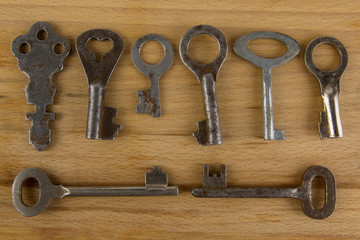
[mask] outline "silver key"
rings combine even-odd
[[[45,149],[51,140],[51,130],[48,125],[50,120],[55,121],[55,113],[47,112],[46,109],[48,105],[52,105],[56,90],[52,82],[52,76],[63,69],[63,62],[70,52],[71,46],[69,42],[66,38],[56,35],[55,31],[49,23],[43,22],[37,22],[32,26],[27,34],[17,37],[12,44],[12,52],[18,60],[18,68],[26,74],[30,79],[29,83],[25,89],[28,104],[35,104],[35,112],[31,113],[26,113],[25,118],[32,121],[31,127],[29,131],[29,142],[36,150],[41,151]],[[27,45],[28,49],[25,48]]]
[[[103,102],[105,97],[105,90],[110,77],[116,65],[119,60],[124,48],[124,43],[121,37],[114,32],[104,29],[95,29],[84,32],[76,38],[76,49],[78,53],[89,84],[89,99],[88,116],[86,134],[86,138],[91,139],[98,139],[113,140],[121,126],[113,123],[113,119],[116,115],[117,111],[116,108],[111,108],[103,106]],[[102,56],[101,60],[97,62],[95,54],[87,48],[87,43],[92,39],[96,39],[100,41],[107,40],[111,40],[114,48]]]
[[[310,72],[318,79],[321,89],[321,93],[324,103],[324,111],[320,113],[320,122],[318,126],[321,139],[343,137],[343,132],[340,115],[339,104],[340,86],[339,82],[341,77],[345,70],[347,66],[348,60],[348,55],[346,49],[342,43],[338,40],[334,38],[326,36],[322,36],[314,39],[309,44],[306,49],[305,54],[305,63]],[[317,68],[313,62],[312,55],[315,48],[319,45],[324,43],[331,44],[337,48],[341,56],[341,61],[339,65],[335,70],[331,71],[323,71]]]
[[[226,169],[225,165],[220,166],[221,171],[219,177],[214,173],[211,177],[209,174],[209,169],[208,165],[203,165],[203,188],[196,188],[191,191],[194,197],[215,198],[296,198],[301,200],[303,212],[309,217],[315,219],[323,219],[331,215],[335,208],[336,194],[336,184],[334,176],[328,169],[321,166],[313,166],[305,171],[301,187],[295,188],[268,188],[264,187],[252,188],[243,188],[235,187],[227,188]],[[325,181],[326,185],[325,200],[325,204],[323,208],[319,210],[315,209],[312,204],[312,183],[315,177],[321,176]]]
[[[155,34],[148,34],[138,39],[135,43],[132,49],[132,60],[136,68],[146,76],[149,78],[151,86],[150,90],[139,90],[137,96],[139,101],[139,105],[137,105],[137,113],[152,113],[152,117],[160,117],[161,115],[160,99],[159,88],[159,80],[162,75],[169,69],[172,64],[174,56],[173,49],[170,42],[165,38],[159,35]],[[149,41],[156,41],[162,44],[165,53],[164,57],[161,62],[155,65],[147,64],[141,59],[140,52],[142,45]]]
[[[152,170],[145,175],[145,187],[116,187],[108,186],[110,187],[90,186],[70,186],[68,187],[60,185],[53,185],[45,172],[38,168],[28,168],[21,171],[15,178],[12,187],[12,197],[13,205],[20,214],[29,217],[35,216],[43,212],[47,207],[53,198],[62,198],[66,196],[150,196],[173,195],[178,195],[178,187],[174,186],[168,187],[168,179],[167,174],[161,171],[159,167],[155,166]],[[29,178],[33,178],[37,180],[39,184],[39,192],[40,194],[38,202],[33,206],[29,206],[24,203],[22,197],[22,187],[24,182]]]
[[[286,35],[280,33],[267,31],[260,31],[258,32],[254,32],[247,34],[240,38],[235,41],[234,45],[234,49],[235,53],[246,60],[263,69],[263,124],[264,140],[285,140],[286,138],[284,135],[283,130],[274,129],[273,115],[272,92],[272,83],[271,68],[281,65],[295,57],[300,51],[300,47],[298,43],[293,39]],[[280,57],[272,59],[268,59],[260,57],[251,52],[248,47],[248,42],[255,39],[273,39],[281,42],[285,44],[288,49],[287,53]]]
[[[216,93],[215,88],[216,78],[219,70],[226,58],[228,49],[227,41],[224,35],[216,28],[208,25],[198,25],[188,30],[181,39],[179,48],[180,56],[183,62],[196,76],[202,87],[202,92],[204,103],[206,119],[197,123],[198,128],[198,132],[192,134],[201,145],[212,145],[221,144],[222,140],[218,108]],[[191,59],[188,53],[188,47],[191,39],[200,34],[207,34],[213,36],[217,41],[219,45],[219,53],[215,60],[207,64],[201,64],[197,63]]]

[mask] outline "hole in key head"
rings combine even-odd
[[[90,40],[87,44],[87,48],[95,54],[97,63],[98,62],[100,62],[101,58],[108,52],[112,50],[114,45],[112,41],[109,39],[105,39],[102,41],[100,41],[96,39],[90,39]]]
[[[253,39],[248,42],[248,47],[251,52],[260,57],[267,59],[272,59],[280,57],[287,53],[288,50],[285,44],[277,40],[271,39]]]
[[[20,53],[23,54],[28,54],[30,51],[30,46],[29,44],[25,42],[26,43],[22,43],[19,48]]]
[[[195,36],[189,43],[188,53],[192,60],[200,64],[205,64],[210,63],[215,60],[215,59],[219,53],[219,45],[217,41],[213,36],[206,34],[200,34],[196,36]]]
[[[155,65],[161,62],[165,55],[165,53],[164,48],[160,42],[156,41],[147,41],[149,42],[145,42],[140,49],[140,55],[143,61],[148,64]]]
[[[42,29],[43,30],[40,30],[37,34],[37,36],[38,40],[43,41],[47,39],[48,38],[48,34],[47,31]]]
[[[39,200],[40,197],[39,192],[39,182],[34,178],[28,178],[23,182],[22,189],[22,197],[24,204],[30,207],[36,205],[36,204]]]
[[[56,44],[55,44],[53,49],[56,55],[57,54],[61,54],[65,51],[65,47],[62,43],[58,43]]]
[[[311,185],[312,185],[311,193],[312,199],[312,203],[313,207],[317,210],[319,210],[323,208],[325,204],[325,193],[326,185],[324,177],[318,176],[314,178]]]
[[[314,64],[317,68],[323,71],[331,71],[335,69],[339,66],[341,59],[338,49],[334,46],[330,44],[324,43],[322,43],[315,48],[313,52],[313,56],[312,56]]]

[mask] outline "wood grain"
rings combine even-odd
[[[360,239],[360,206],[359,119],[360,109],[359,100],[360,84],[358,80],[360,65],[360,2],[355,0],[339,1],[332,0],[304,1],[277,0],[237,1],[226,0],[218,1],[85,1],[1,0],[0,5],[0,220],[0,239],[257,239]],[[10,51],[11,42],[18,36],[25,34],[36,21],[46,21],[53,25],[57,33],[70,39],[73,50],[64,63],[64,70],[53,77],[57,91],[54,104],[47,109],[56,113],[56,121],[51,123],[52,141],[45,152],[36,152],[28,142],[29,121],[24,120],[25,113],[33,111],[34,107],[26,103],[24,89],[28,81],[27,76],[17,69],[17,61]],[[53,182],[68,185],[143,185],[144,175],[153,165],[159,165],[168,173],[170,185],[180,185],[180,194],[176,197],[108,198],[104,197],[55,199],[43,214],[32,218],[26,218],[17,213],[11,202],[11,182],[22,168],[39,167],[46,171]],[[320,222],[304,216],[299,201],[291,199],[198,199],[191,196],[191,189],[202,185],[202,164],[210,164],[213,169],[224,163],[228,166],[228,186],[299,186],[304,170],[313,165],[323,165],[332,171],[337,181],[337,204],[334,214]],[[93,28],[107,28],[120,34],[125,42],[125,50],[109,82],[105,100],[106,106],[118,108],[117,122],[123,125],[114,141],[92,141],[85,139],[88,97],[87,82],[74,46],[74,41],[79,34]],[[217,90],[223,139],[223,145],[204,147],[197,144],[191,133],[196,131],[196,122],[204,118],[201,88],[193,74],[183,65],[178,54],[179,40],[188,29],[199,24],[213,25],[223,32],[229,43],[229,54],[218,76]],[[273,98],[275,128],[284,129],[287,140],[270,142],[262,140],[261,70],[234,54],[232,47],[235,40],[246,33],[261,30],[277,31],[289,35],[299,42],[302,49],[299,55],[289,62],[273,70]],[[320,140],[317,127],[323,106],[318,82],[305,67],[303,57],[306,46],[314,37],[327,35],[337,38],[346,46],[349,56],[349,65],[341,80],[340,108],[344,132],[343,139]],[[159,81],[163,116],[154,120],[150,114],[136,114],[137,90],[149,88],[149,81],[132,65],[131,48],[136,39],[148,33],[160,34],[171,42],[175,51],[173,66]],[[216,46],[203,37],[194,42],[190,53],[202,60],[216,56]],[[253,42],[251,47],[265,56],[281,54],[282,47],[267,41]],[[333,66],[338,58],[334,57],[331,48],[324,48],[316,54],[317,62],[326,62],[325,67]],[[158,58],[162,50],[154,46],[143,50],[148,62]]]

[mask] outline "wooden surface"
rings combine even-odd
[[[338,1],[332,0],[302,1],[123,1],[12,1],[1,0],[0,8],[0,239],[242,239],[360,239],[360,200],[359,125],[360,13],[360,1]],[[28,81],[27,76],[17,69],[17,61],[10,51],[11,42],[18,36],[27,33],[32,24],[38,21],[46,21],[52,24],[58,34],[71,40],[72,51],[64,63],[64,69],[52,78],[57,90],[54,103],[47,111],[56,112],[56,121],[51,122],[52,140],[46,151],[38,152],[28,143],[29,122],[24,119],[25,113],[34,111],[34,107],[27,104],[24,89]],[[17,173],[24,168],[39,167],[46,171],[53,183],[67,185],[144,185],[144,173],[155,165],[159,165],[168,173],[170,185],[179,185],[180,192],[178,197],[71,197],[53,200],[45,212],[33,218],[22,217],[14,208],[11,201],[11,184]],[[323,221],[310,219],[304,215],[299,201],[292,199],[200,199],[192,197],[191,189],[202,185],[202,164],[208,164],[217,171],[220,164],[228,165],[228,186],[251,186],[290,187],[300,185],[303,173],[310,166],[321,165],[330,169],[337,179],[337,200],[335,213]],[[87,82],[74,46],[75,39],[81,33],[92,28],[107,28],[120,34],[125,42],[125,50],[110,80],[106,94],[105,105],[118,108],[117,122],[123,126],[114,141],[85,140],[88,98]],[[204,119],[201,88],[195,77],[182,63],[178,53],[179,41],[188,29],[199,24],[213,25],[223,32],[229,43],[228,56],[218,75],[217,90],[223,140],[223,145],[201,147],[191,135],[196,129],[196,122]],[[266,141],[262,140],[261,70],[237,56],[232,51],[234,40],[247,33],[260,30],[278,31],[296,39],[301,46],[301,53],[288,63],[273,69],[273,98],[275,128],[284,129],[287,141]],[[349,56],[349,65],[341,80],[340,108],[344,132],[343,139],[320,140],[317,126],[323,105],[318,82],[306,69],[303,58],[305,48],[312,39],[323,34],[337,38],[346,46]],[[148,33],[157,33],[167,38],[173,44],[175,55],[173,65],[160,81],[161,104],[163,116],[155,119],[149,114],[136,114],[137,90],[149,88],[149,81],[132,65],[131,48],[136,39]],[[217,49],[211,37],[199,37],[190,48],[193,57],[202,61],[215,57]],[[286,50],[281,44],[259,39],[250,44],[251,49],[263,56],[281,55]],[[316,62],[323,67],[335,66],[338,58],[331,47],[323,47],[315,53]],[[144,58],[150,62],[161,59],[160,47],[150,44],[144,48]]]

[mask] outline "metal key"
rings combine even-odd
[[[172,186],[168,187],[168,178],[166,173],[162,172],[159,167],[155,166],[151,171],[145,174],[145,187],[114,187],[110,186],[106,187],[96,186],[70,186],[68,187],[60,185],[53,185],[45,172],[38,168],[28,168],[21,171],[15,178],[12,187],[12,197],[13,205],[20,214],[29,217],[35,216],[43,212],[51,202],[52,198],[62,198],[66,196],[150,196],[173,195],[178,195],[178,186]],[[39,192],[40,194],[38,202],[33,206],[28,206],[23,202],[22,193],[22,187],[24,182],[29,178],[33,178],[37,180],[39,184]]]
[[[219,70],[226,58],[228,49],[226,37],[216,28],[208,25],[198,25],[188,30],[181,39],[179,48],[180,56],[183,62],[196,76],[202,87],[202,93],[204,101],[205,113],[206,119],[197,123],[198,128],[198,132],[192,134],[199,143],[205,146],[208,145],[222,144],[222,140],[218,108],[216,93],[215,88],[216,78]],[[188,53],[188,47],[191,39],[200,34],[207,34],[212,36],[217,40],[219,47],[219,52],[215,60],[207,64],[200,64],[192,60]]]
[[[55,95],[56,89],[52,82],[52,76],[63,69],[63,62],[70,52],[71,46],[69,42],[66,38],[56,35],[55,31],[49,23],[43,22],[37,22],[32,26],[27,34],[17,37],[12,44],[12,52],[18,60],[18,68],[28,76],[30,80],[25,89],[28,104],[35,104],[35,112],[26,114],[24,119],[32,121],[31,127],[29,131],[29,142],[36,150],[41,151],[45,149],[51,140],[51,130],[48,125],[49,120],[55,121],[55,113],[45,111],[47,106],[53,104],[53,100]]]
[[[285,140],[286,138],[284,135],[283,130],[274,129],[273,116],[272,91],[272,83],[271,68],[281,65],[295,57],[299,52],[300,48],[299,44],[295,40],[288,36],[280,33],[267,31],[260,31],[258,32],[254,32],[247,34],[240,38],[235,41],[234,46],[234,52],[241,57],[259,67],[263,69],[263,93],[262,91],[263,99],[263,131],[265,140]],[[260,57],[251,52],[248,47],[248,42],[255,39],[273,39],[281,42],[285,44],[288,49],[287,53],[282,56],[272,59],[268,59]]]
[[[76,48],[88,81],[89,87],[89,99],[88,116],[86,134],[86,138],[91,139],[98,139],[113,140],[121,126],[112,122],[117,113],[117,109],[103,106],[103,102],[105,97],[105,90],[110,77],[116,65],[119,60],[124,48],[124,43],[121,37],[114,32],[104,29],[95,29],[84,32],[76,38]],[[113,43],[113,49],[102,56],[101,60],[97,62],[95,54],[87,48],[87,43],[92,39],[97,39],[98,41],[109,40]]]
[[[135,43],[132,49],[132,60],[136,68],[146,76],[149,78],[151,86],[150,90],[138,90],[137,96],[139,101],[139,105],[137,105],[137,113],[152,113],[152,117],[160,117],[161,115],[160,99],[159,88],[159,78],[169,69],[172,64],[174,56],[173,49],[170,42],[165,38],[159,35],[155,34],[148,34],[138,39]],[[140,52],[141,47],[148,41],[156,41],[162,44],[165,53],[164,57],[161,62],[155,65],[147,64],[141,59]]]
[[[334,138],[339,137],[343,137],[343,132],[340,115],[339,104],[340,86],[339,81],[347,66],[348,60],[348,55],[346,49],[342,43],[338,40],[334,38],[326,36],[322,36],[314,39],[309,44],[306,49],[305,54],[305,63],[310,72],[318,79],[321,88],[321,92],[324,103],[324,111],[320,113],[320,122],[318,126],[321,139]],[[317,68],[313,62],[312,54],[315,48],[319,45],[324,43],[331,44],[337,48],[340,54],[341,58],[341,62],[335,70],[331,71],[323,71]]]
[[[225,165],[220,166],[221,171],[219,177],[214,173],[211,177],[209,174],[209,169],[208,165],[203,165],[203,188],[196,188],[191,191],[194,197],[215,198],[296,198],[301,200],[303,212],[309,217],[315,219],[323,219],[331,215],[335,208],[336,194],[336,184],[334,176],[328,169],[321,166],[313,166],[306,170],[303,177],[302,186],[295,188],[269,188],[265,187],[253,188],[241,188],[237,187],[227,188],[226,169]],[[321,176],[325,180],[326,186],[325,199],[325,203],[322,209],[318,210],[313,207],[312,202],[312,183],[315,177]]]

